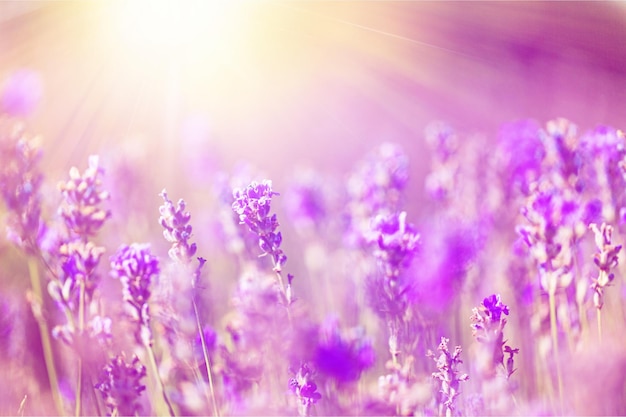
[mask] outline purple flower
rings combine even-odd
[[[103,224],[111,215],[110,211],[102,209],[99,206],[103,201],[109,199],[109,192],[99,190],[102,184],[101,175],[105,172],[99,165],[99,160],[98,156],[93,155],[89,157],[89,168],[82,174],[74,167],[70,169],[70,178],[66,183],[61,182],[58,186],[64,197],[64,204],[60,207],[60,212],[65,222],[67,228],[79,236],[84,237],[92,236],[96,234]]]
[[[510,192],[510,186],[524,194],[528,194],[530,184],[541,175],[541,165],[546,153],[540,135],[541,127],[533,120],[522,120],[506,124],[500,129],[498,136],[498,159],[499,171],[506,185],[505,192]]]
[[[440,352],[439,357],[429,351],[428,356],[433,358],[436,363],[438,371],[432,374],[433,378],[438,379],[441,383],[441,404],[446,410],[446,415],[453,415],[453,411],[455,407],[454,403],[460,392],[460,382],[468,380],[469,376],[466,374],[459,375],[458,367],[462,362],[459,355],[463,352],[460,346],[456,346],[453,352],[450,352],[448,346],[449,339],[442,337],[438,349]]]
[[[599,270],[598,277],[593,279],[591,287],[594,292],[594,304],[597,309],[602,309],[604,302],[603,294],[606,287],[610,285],[614,278],[614,274],[610,271],[618,266],[618,256],[622,246],[612,243],[613,227],[604,223],[603,222],[599,228],[596,224],[592,223],[589,227],[594,234],[596,247],[598,252],[593,255],[594,262]]]
[[[160,214],[159,222],[164,229],[163,234],[166,240],[173,244],[168,253],[172,260],[185,264],[189,263],[196,252],[197,248],[195,243],[188,243],[192,233],[192,227],[189,223],[191,216],[189,212],[185,211],[186,207],[185,201],[180,199],[176,206],[168,199],[166,191],[164,190],[159,194],[164,200],[164,204],[159,208]]]
[[[14,116],[25,117],[31,114],[35,109],[41,98],[43,88],[41,78],[36,72],[28,69],[21,69],[14,72],[7,77],[3,83],[2,88],[0,88],[0,113],[6,113]]]
[[[328,205],[324,187],[320,180],[319,173],[307,172],[299,175],[291,186],[289,190],[286,194],[285,206],[288,217],[290,218],[297,230],[316,228],[320,226],[327,215]]]
[[[104,367],[99,381],[95,386],[101,393],[106,405],[109,409],[109,415],[132,416],[136,414],[139,408],[138,400],[141,394],[146,388],[141,382],[141,379],[146,376],[146,369],[140,362],[138,358],[134,356],[132,362],[127,364],[123,356],[119,355],[111,359],[111,362]]]
[[[150,287],[153,277],[160,273],[158,258],[151,253],[149,244],[144,244],[132,243],[134,244],[121,246],[111,260],[112,274],[114,278],[118,278],[122,282],[123,290],[123,298],[131,308],[131,315],[133,319],[139,325],[136,334],[137,338],[146,344],[151,344],[151,334],[149,326],[150,317],[149,313],[148,300],[150,296]]]
[[[307,364],[308,363],[302,363],[299,368],[294,378],[290,378],[288,383],[290,391],[297,396],[300,402],[299,407],[299,414],[302,416],[308,416],[310,407],[318,402],[322,398],[321,394],[317,391],[317,387],[316,383],[312,381],[313,372]]]
[[[51,280],[48,286],[49,293],[54,300],[61,303],[74,310],[78,299],[79,285],[82,281],[85,286],[85,292],[88,298],[91,298],[99,280],[95,271],[105,250],[103,247],[98,247],[92,242],[85,242],[79,238],[62,244],[59,249],[58,254],[61,264],[62,275],[59,280]]]
[[[544,165],[549,170],[556,170],[565,178],[578,175],[582,163],[582,159],[579,147],[579,139],[577,135],[577,126],[568,120],[563,118],[558,118],[547,123],[545,131],[541,131],[541,137],[546,150],[546,155],[543,161]]]
[[[425,180],[425,186],[430,195],[436,200],[440,201],[449,198],[458,180],[459,165],[458,150],[459,146],[457,134],[452,127],[442,122],[432,122],[425,130],[425,136],[426,142],[433,152],[432,168],[430,173]]]
[[[38,168],[41,155],[41,151],[35,140],[27,135],[23,124],[0,117],[0,191],[7,207],[11,213],[9,220],[9,235],[16,244],[30,253],[34,250],[45,229],[41,217],[41,202],[40,189],[43,177]]]
[[[209,352],[215,350],[217,346],[217,334],[215,330],[209,325],[205,325],[203,329],[203,334],[206,347]],[[204,363],[204,354],[202,345],[202,341],[199,332],[195,337],[193,347],[195,356],[200,363]]]
[[[500,295],[493,294],[483,300],[483,304],[485,312],[490,318],[494,322],[500,322],[502,314],[509,315],[509,310],[507,306],[502,303]]]
[[[375,353],[370,340],[364,337],[362,329],[356,328],[342,333],[339,328],[339,323],[336,318],[332,317],[325,321],[320,329],[320,339],[314,353],[314,361],[316,369],[321,373],[339,382],[352,382],[358,380],[361,374],[375,363]]]
[[[384,215],[379,215],[374,218],[371,225],[371,231],[369,235],[369,240],[377,243],[374,254],[382,266],[385,276],[389,279],[395,279],[399,276],[401,269],[409,267],[418,250],[418,245],[420,236],[411,223],[407,223],[406,219],[407,213],[403,212],[398,214]]]
[[[265,180],[261,183],[253,182],[245,188],[233,190],[233,196],[235,200],[232,206],[233,210],[239,217],[241,224],[246,224],[251,232],[258,236],[259,240],[259,245],[264,255],[271,255],[274,263],[274,270],[280,272],[287,259],[280,247],[282,241],[282,237],[281,233],[277,231],[279,225],[276,214],[270,215],[272,197],[279,194],[273,191],[271,180]]]
[[[507,379],[514,371],[514,355],[519,353],[519,349],[514,349],[505,344],[503,331],[507,321],[505,317],[509,315],[509,308],[503,303],[499,294],[492,294],[484,299],[479,307],[472,310],[472,316],[470,317],[473,334],[477,341],[487,345],[484,351],[487,362],[483,364],[488,375],[495,375],[496,367],[506,372]],[[506,353],[510,355],[505,364],[504,355]]]
[[[349,217],[350,228],[346,237],[349,243],[355,245],[363,244],[364,235],[368,233],[371,218],[379,214],[389,214],[396,211],[400,205],[402,193],[408,182],[409,174],[409,161],[408,157],[399,146],[391,143],[384,143],[367,155],[365,159],[360,163],[348,179],[347,190],[350,200],[346,211]]]

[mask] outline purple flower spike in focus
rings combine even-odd
[[[189,263],[196,252],[197,248],[195,243],[188,243],[192,233],[192,227],[189,223],[191,217],[190,213],[186,211],[186,204],[184,200],[180,199],[176,206],[168,199],[165,189],[159,195],[164,199],[164,203],[159,209],[161,216],[158,221],[164,229],[163,234],[166,240],[173,244],[168,253],[171,259],[184,264]]]
[[[94,236],[111,215],[110,211],[99,208],[99,204],[103,201],[109,199],[109,192],[99,190],[102,184],[101,177],[104,172],[99,163],[99,157],[95,155],[89,156],[89,168],[81,175],[76,167],[71,168],[70,173],[70,178],[67,182],[59,184],[59,188],[63,195],[65,201],[61,207],[60,212],[68,229],[82,237]]]
[[[477,341],[486,347],[482,351],[480,366],[485,375],[492,377],[499,371],[504,371],[505,378],[509,378],[514,371],[514,355],[519,353],[519,349],[513,349],[509,345],[505,345],[504,334],[504,329],[507,322],[505,316],[509,316],[509,308],[503,303],[499,294],[493,294],[483,299],[482,305],[472,310],[472,314],[470,318],[473,335]],[[509,356],[505,364],[504,356],[506,352]]]
[[[486,314],[490,317],[493,322],[500,322],[502,314],[509,315],[509,310],[507,306],[502,303],[501,298],[499,294],[493,294],[483,300],[483,304]]]
[[[146,369],[135,355],[132,362],[127,364],[123,356],[118,355],[108,364],[104,367],[99,381],[95,386],[96,389],[100,390],[105,403],[109,409],[109,415],[132,416],[136,415],[139,409],[138,399],[141,394],[147,387],[141,383],[141,379],[146,376]]]
[[[148,301],[150,294],[150,285],[153,277],[159,274],[159,267],[158,258],[151,253],[149,245],[135,243],[131,245],[123,245],[111,259],[112,276],[121,280],[123,287],[123,298],[132,308],[132,316],[139,326],[137,334],[142,342],[149,345],[151,342],[151,334],[149,326],[149,317]]]
[[[276,214],[270,215],[272,197],[279,194],[273,191],[271,180],[265,180],[260,183],[253,182],[245,188],[241,189],[236,189],[232,192],[235,200],[232,206],[233,210],[239,217],[241,224],[246,224],[251,232],[255,234],[259,237],[259,245],[264,255],[271,255],[274,262],[274,270],[280,273],[287,259],[280,247],[282,241],[282,237],[281,233],[277,231],[279,225]]]

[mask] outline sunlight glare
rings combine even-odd
[[[207,43],[216,42],[231,28],[235,25],[235,18],[242,1],[200,0],[174,1],[170,0],[127,0],[117,4],[114,15],[115,32],[124,44],[133,48],[144,49],[151,49],[188,47],[201,42],[205,47]]]

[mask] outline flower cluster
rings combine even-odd
[[[102,255],[105,251],[103,247],[96,246],[93,242],[85,242],[81,240],[73,240],[61,245],[58,252],[61,263],[62,274],[67,278],[63,281],[55,280],[51,280],[48,285],[48,289],[49,293],[54,300],[68,306],[72,309],[75,308],[79,290],[79,283],[84,283],[86,294],[91,298],[98,282],[96,270]]]
[[[326,320],[320,328],[320,339],[315,349],[313,363],[319,372],[339,382],[352,382],[358,380],[362,372],[373,366],[375,359],[375,353],[370,341],[364,337],[362,329],[356,328],[346,332],[340,332],[338,319],[333,317]]]
[[[152,280],[160,272],[158,258],[152,254],[148,244],[134,244],[121,246],[111,260],[111,271],[114,278],[120,279],[123,287],[123,300],[131,307],[130,311],[132,319],[137,323],[138,327],[136,334],[137,338],[146,345],[152,345],[152,336],[150,328],[150,318],[148,301],[150,297],[150,287]]]
[[[41,151],[37,143],[37,138],[31,138],[26,132],[23,124],[0,116],[0,191],[7,207],[13,215],[9,220],[9,236],[18,246],[23,248],[31,254],[37,246],[39,238],[43,231],[41,216],[41,203],[40,190],[43,178],[39,170],[38,165],[41,158]]]
[[[498,139],[497,157],[498,167],[504,185],[505,198],[509,200],[519,195],[527,195],[530,191],[530,185],[538,179],[541,174],[542,162],[545,156],[545,150],[541,140],[539,124],[533,120],[521,120],[504,125],[499,132]]]
[[[470,318],[472,322],[471,326],[473,334],[477,341],[485,345],[488,357],[483,365],[487,370],[487,372],[493,374],[498,366],[502,366],[506,371],[506,377],[508,378],[514,373],[514,355],[518,353],[519,349],[514,349],[505,344],[503,331],[507,321],[505,317],[509,315],[509,308],[503,303],[499,294],[493,294],[484,299],[479,307],[472,310],[472,314]],[[504,361],[504,352],[510,355],[506,363]]]
[[[614,278],[614,274],[610,271],[618,266],[618,255],[622,247],[621,245],[616,245],[612,243],[613,227],[604,223],[599,227],[595,224],[591,224],[589,228],[593,231],[595,238],[595,242],[598,252],[593,255],[594,262],[599,270],[598,277],[594,279],[591,287],[594,292],[593,300],[596,308],[601,309],[604,303],[604,289],[611,284]]]
[[[452,416],[455,408],[455,400],[460,394],[460,382],[467,381],[470,377],[466,374],[459,374],[458,366],[463,363],[460,357],[462,350],[460,346],[456,346],[453,352],[450,352],[448,346],[449,339],[442,337],[438,349],[440,353],[437,357],[433,352],[429,351],[427,355],[435,360],[438,371],[432,374],[433,378],[438,379],[441,383],[441,407],[445,408],[446,416]]]
[[[321,394],[317,390],[317,384],[312,380],[313,372],[305,362],[299,368],[294,377],[289,379],[289,388],[292,393],[296,395],[300,403],[299,406],[299,412],[301,416],[308,416],[310,408],[322,398]]]
[[[568,286],[572,280],[575,254],[575,243],[583,235],[585,230],[580,218],[580,203],[574,191],[561,181],[558,175],[534,183],[526,204],[521,210],[528,223],[516,229],[529,248],[531,257],[539,268],[541,280],[541,287],[548,292]]]
[[[374,256],[378,259],[386,278],[391,281],[397,280],[402,270],[409,267],[417,252],[420,235],[416,231],[414,226],[406,221],[407,212],[399,212],[401,213],[388,215],[379,215],[374,218],[372,222],[370,236],[372,241],[376,242],[377,246],[374,252]]]
[[[94,387],[99,390],[109,410],[109,415],[132,416],[136,415],[139,409],[138,400],[141,394],[147,387],[141,383],[141,379],[146,376],[146,370],[137,357],[133,357],[132,363],[126,363],[125,358],[119,355],[111,359],[110,363],[104,366],[99,382]]]
[[[277,231],[279,225],[276,214],[270,215],[272,197],[279,194],[272,189],[272,182],[269,180],[265,180],[260,183],[253,182],[245,188],[237,189],[233,189],[233,196],[235,200],[232,205],[233,210],[239,217],[240,223],[248,226],[249,230],[258,237],[259,246],[263,252],[263,255],[271,255],[273,262],[275,271],[279,273],[286,262],[287,258],[280,247],[282,242],[282,237],[281,233]]]
[[[459,146],[459,141],[456,132],[447,124],[440,122],[433,122],[425,129],[425,136],[426,142],[433,152],[431,173],[427,177],[425,183],[426,189],[433,199],[440,201],[444,201],[451,198],[457,182],[459,173],[459,159],[457,154]]]
[[[99,166],[99,157],[95,155],[89,156],[89,165],[87,170],[81,175],[76,167],[72,167],[69,173],[70,179],[66,182],[59,183],[59,189],[62,193],[64,198],[64,204],[60,207],[60,212],[68,229],[78,236],[85,237],[90,237],[96,234],[100,229],[104,223],[111,215],[110,210],[105,210],[99,207],[100,203],[109,198],[109,192],[100,190],[102,182],[103,169]]]
[[[166,240],[173,244],[168,253],[172,260],[185,264],[190,262],[197,250],[196,243],[188,243],[192,233],[192,227],[189,223],[191,217],[190,213],[186,211],[186,204],[184,200],[180,199],[175,207],[169,197],[164,189],[160,194],[165,203],[159,209],[160,215],[159,222],[164,229],[163,234]]]
[[[388,215],[397,211],[402,199],[402,193],[408,183],[409,175],[409,163],[407,155],[398,145],[386,142],[382,144],[372,151],[357,167],[347,180],[347,190],[350,200],[347,207],[347,213],[349,217],[350,228],[347,234],[348,243],[358,246],[363,243],[363,239],[368,235],[371,219],[378,214]]]

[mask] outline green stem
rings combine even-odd
[[[41,315],[36,315],[36,318],[40,333],[45,364],[53,400],[56,408],[59,415],[65,415],[62,401],[59,389],[59,384],[54,362],[54,357],[47,324]],[[32,289],[34,294],[34,302],[39,304],[43,303],[42,291],[39,273],[37,265],[33,258],[28,258],[28,266]]]
[[[201,325],[199,314],[195,298],[193,298],[192,301],[194,312],[196,318],[196,322],[200,337],[206,368],[211,398],[213,409],[213,415],[219,417],[219,412],[216,399],[212,375],[211,367],[211,363],[204,335],[204,332]]]
[[[163,399],[168,409],[168,411],[171,417],[175,417],[176,415],[174,411],[170,401],[166,393],[164,385],[159,373],[158,367],[152,346],[146,342],[145,346],[149,357],[150,363],[152,369],[162,394]]]

